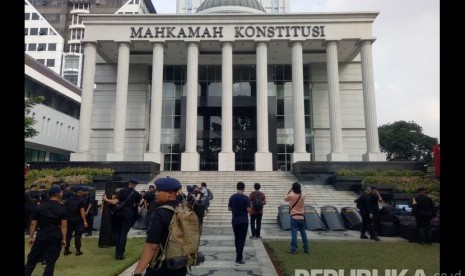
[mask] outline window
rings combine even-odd
[[[65,59],[65,69],[75,69],[75,70],[79,69],[79,57],[67,56]]]
[[[31,21],[32,20],[39,20],[39,15],[36,13],[32,13]]]
[[[24,47],[25,45],[24,51],[27,51],[27,44],[25,42]]]
[[[77,85],[78,76],[76,75],[66,75],[65,73],[64,78],[67,80],[76,85]]]
[[[56,35],[56,34],[51,28],[49,34],[52,35]]]
[[[139,4],[139,0],[135,0],[135,4]]]
[[[44,59],[37,59],[38,62],[44,65],[45,61]]]
[[[32,43],[28,45],[28,51],[35,51],[36,49],[36,44],[34,43]]]
[[[55,65],[55,60],[53,59],[47,59],[46,64],[47,67],[54,67]]]
[[[56,44],[55,43],[52,43],[48,44],[48,51],[56,51]]]
[[[25,13],[25,20],[29,20],[30,18],[30,13]]]
[[[39,43],[37,47],[37,51],[42,51],[46,50],[46,44],[44,43]]]
[[[31,28],[30,31],[30,35],[38,35],[38,28]]]
[[[28,30],[30,29],[26,28],[25,29],[25,35],[28,35]]]
[[[48,33],[48,28],[40,28],[39,33],[39,35],[47,35]]]

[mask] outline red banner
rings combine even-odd
[[[436,177],[440,178],[440,144],[437,144],[433,146],[433,153],[434,159],[435,173]]]

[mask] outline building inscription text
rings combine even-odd
[[[247,26],[200,26],[196,27],[172,26],[142,27],[130,27],[130,38],[136,39],[149,38],[175,39],[186,38],[228,38],[232,35],[234,39],[249,38],[321,38],[325,37],[325,26],[312,26],[308,25],[304,26],[300,25],[278,26],[254,26],[251,25]]]

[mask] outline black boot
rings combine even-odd
[[[77,249],[75,255],[78,256],[83,254],[82,250],[81,252],[80,249]]]
[[[64,253],[63,253],[65,256],[71,254],[71,250],[70,252],[69,248],[65,248],[64,251]]]

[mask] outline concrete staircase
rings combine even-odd
[[[214,198],[210,204],[209,212],[203,221],[212,224],[231,223],[231,214],[228,210],[228,202],[231,195],[236,192],[236,183],[240,181],[244,182],[246,186],[245,193],[247,195],[254,191],[253,186],[256,181],[261,184],[261,191],[265,193],[267,200],[267,205],[264,206],[264,215],[261,223],[277,223],[278,206],[289,204],[283,200],[284,196],[297,179],[292,173],[279,171],[273,172],[238,171],[234,172],[212,172],[208,171],[194,172],[187,172],[172,171],[159,173],[156,178],[169,176],[178,179],[183,185],[182,189],[187,195],[186,186],[195,184],[199,186],[201,182],[206,182],[208,188],[214,193]],[[313,205],[319,212],[321,207],[327,205],[332,205],[339,209],[343,207],[351,206],[355,207],[354,200],[357,196],[355,193],[346,191],[336,191],[333,186],[326,184],[306,181],[301,182],[303,192],[307,195],[306,204]],[[147,190],[152,181],[148,184],[140,184],[136,186],[136,191]]]

